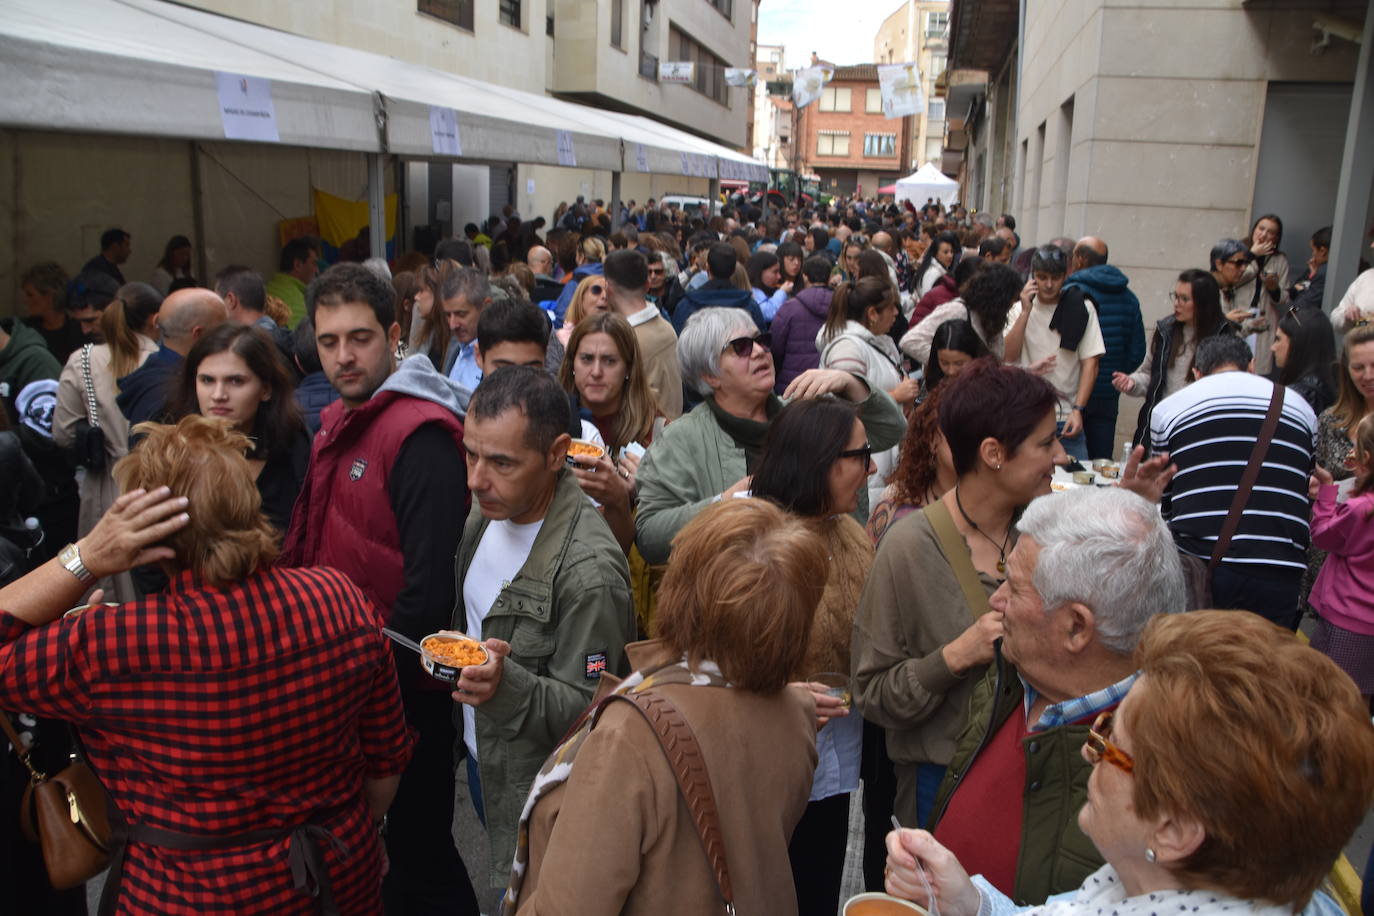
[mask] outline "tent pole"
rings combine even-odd
[[[203,187],[199,147],[198,142],[193,140],[188,143],[191,188],[192,226],[197,263],[197,276],[202,278],[202,282],[208,282],[210,278],[208,267],[204,212]]]
[[[382,154],[367,153],[368,175],[368,191],[370,235],[370,257],[386,258],[385,194],[385,180]]]
[[[612,219],[612,231],[619,231],[621,224],[620,214],[622,207],[622,171],[612,171],[611,176],[611,203],[610,208]]]

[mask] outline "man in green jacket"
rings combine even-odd
[[[958,857],[968,874],[979,874],[1021,905],[1040,905],[1051,895],[1076,889],[1104,860],[1077,823],[1092,768],[1080,751],[1098,715],[1116,707],[1136,679],[1133,651],[1147,623],[1155,614],[1183,611],[1185,603],[1182,570],[1168,530],[1154,505],[1126,490],[1084,488],[1035,499],[1018,522],[1020,536],[1008,562],[1007,579],[990,599],[991,609],[1003,615],[1004,636],[995,663],[973,694],[967,721],[937,797],[929,830]]]
[[[473,797],[490,835],[492,886],[505,886],[513,860],[519,816],[537,770],[590,701],[602,673],[627,674],[624,646],[636,636],[627,561],[609,528],[565,465],[570,417],[567,396],[543,369],[509,365],[486,375],[469,404],[464,437],[469,488],[475,500],[459,545],[456,568],[460,598],[451,625],[483,641],[491,654],[487,664],[464,668],[453,698],[462,705],[464,743],[479,786]]]

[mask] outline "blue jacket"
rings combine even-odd
[[[321,424],[320,411],[341,396],[333,387],[322,370],[307,375],[301,379],[295,389],[294,394],[311,437],[317,433]]]
[[[603,275],[604,271],[603,265],[599,261],[578,266],[573,272],[573,280],[566,283],[554,306],[554,312],[556,316],[556,327],[561,327],[566,312],[577,287],[586,276]]]
[[[1065,283],[1066,287],[1078,287],[1095,303],[1106,352],[1100,360],[1098,374],[1090,400],[1117,402],[1119,394],[1111,382],[1113,372],[1132,373],[1139,368],[1146,355],[1145,332],[1138,298],[1130,291],[1126,276],[1113,265],[1105,264],[1084,269],[1072,274]]]
[[[117,380],[118,394],[115,401],[128,420],[130,428],[144,421],[165,421],[168,401],[181,370],[184,357],[161,343],[159,348],[138,368],[131,373]],[[131,448],[135,441],[131,431],[130,438]]]
[[[729,285],[729,281],[711,280],[699,288],[687,290],[673,312],[672,323],[675,331],[680,335],[690,315],[701,309],[713,307],[737,308],[746,310],[761,332],[770,325],[761,312],[751,289],[743,290]]]

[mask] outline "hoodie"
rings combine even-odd
[[[164,419],[171,386],[180,372],[183,359],[182,355],[160,343],[158,350],[148,357],[141,366],[129,374],[117,380],[118,395],[115,401],[130,424],[130,448],[135,442],[131,427],[145,421],[160,421]]]
[[[1097,309],[1099,324],[1106,352],[1100,359],[1098,374],[1090,400],[1116,404],[1120,395],[1111,384],[1113,372],[1133,373],[1141,364],[1146,356],[1145,332],[1138,299],[1129,288],[1126,276],[1112,264],[1103,264],[1077,271],[1067,278],[1065,288],[1079,288]]]
[[[768,324],[755,300],[752,289],[738,289],[727,280],[712,279],[696,289],[688,289],[673,312],[672,322],[674,329],[680,336],[691,314],[702,309],[715,307],[736,308],[746,310],[760,331],[767,328]]]
[[[556,327],[561,327],[564,317],[579,284],[588,276],[604,276],[604,268],[601,262],[593,262],[577,266],[572,274],[572,279],[565,282],[562,291],[559,295],[553,309],[556,317]]]
[[[772,346],[777,374],[775,390],[779,395],[802,372],[819,367],[820,354],[814,342],[825,322],[834,292],[826,285],[809,286],[783,304],[772,324]]]

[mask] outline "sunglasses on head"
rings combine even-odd
[[[753,336],[746,336],[735,338],[727,342],[723,350],[732,350],[736,356],[743,358],[751,355],[755,344],[761,345],[765,350],[771,349],[771,333],[763,332]]]

